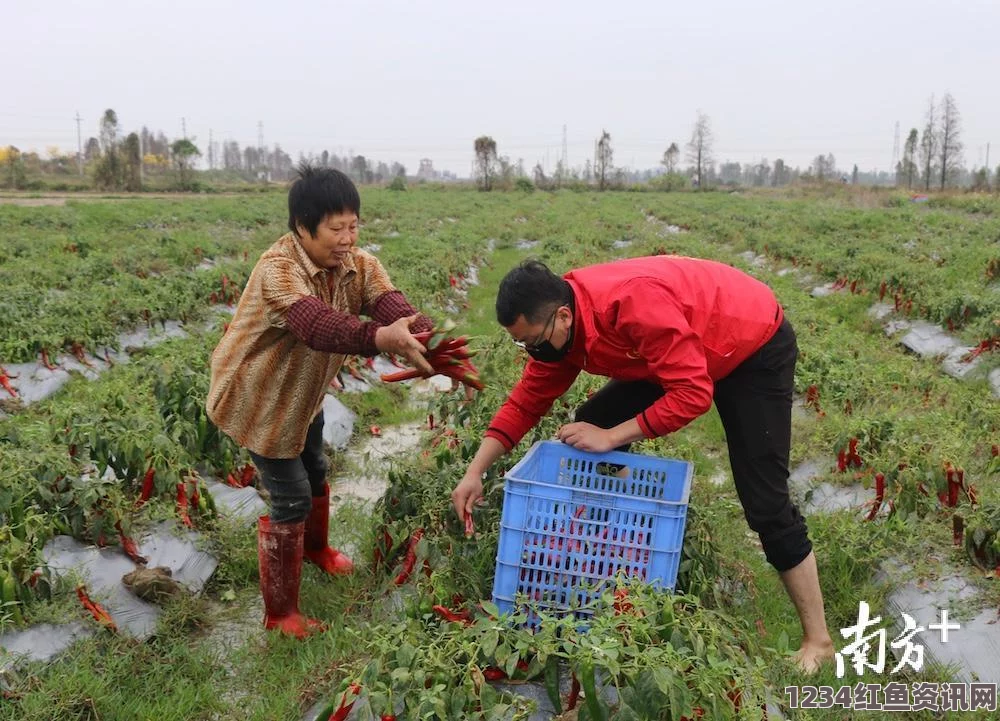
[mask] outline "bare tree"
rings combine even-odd
[[[673,173],[676,171],[679,155],[679,149],[676,143],[672,142],[668,148],[664,153],[661,163],[665,168],[668,174]]]
[[[489,136],[484,135],[475,139],[474,145],[476,174],[479,190],[488,191],[492,190],[494,179],[496,174],[497,156],[497,142]]]
[[[602,130],[602,135],[598,141],[595,151],[594,172],[595,178],[598,182],[599,189],[603,191],[606,187],[608,182],[608,176],[611,174],[613,158],[613,152],[610,135],[606,130]]]
[[[926,118],[926,122],[920,142],[920,156],[924,179],[925,190],[929,190],[933,171],[933,164],[937,149],[936,116],[935,98],[931,96],[928,107]]]
[[[223,169],[231,171],[239,171],[243,168],[242,155],[238,141],[228,141],[223,144]]]
[[[707,166],[713,164],[712,151],[713,137],[708,116],[699,110],[693,130],[691,139],[687,145],[687,161],[694,163],[698,187],[704,187],[704,174]]]
[[[940,127],[938,134],[938,141],[940,157],[940,189],[944,189],[948,178],[958,171],[962,165],[961,152],[963,147],[960,139],[961,123],[960,115],[953,97],[946,92],[941,104]]]

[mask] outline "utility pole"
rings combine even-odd
[[[567,132],[567,127],[564,123],[562,130],[562,157],[561,157],[564,174],[568,174],[568,155]]]
[[[80,124],[81,122],[81,118],[78,111],[77,111],[75,120],[77,125],[78,145],[78,153],[77,158],[79,175],[83,178],[83,167],[82,144]]]
[[[213,132],[210,127],[209,136],[208,147],[208,151],[209,169],[214,171],[214,164],[213,141]]]
[[[140,132],[138,135],[139,139],[139,164],[140,186],[141,188],[144,184],[144,139],[143,141],[144,132]]]
[[[990,144],[988,141],[986,148],[986,159],[985,166],[986,170],[987,186],[988,190],[990,186],[990,177],[991,171],[989,162],[990,148]],[[996,182],[1000,183],[1000,177],[998,177]]]
[[[186,127],[186,119],[182,117],[182,137],[187,140]]]

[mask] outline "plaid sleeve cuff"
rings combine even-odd
[[[375,334],[380,325],[376,322],[363,322],[353,315],[332,309],[317,297],[311,296],[297,301],[289,308],[287,316],[287,326],[298,339],[314,350],[349,355],[373,356],[378,354],[375,342]]]
[[[378,323],[382,325],[389,325],[400,318],[411,316],[419,312],[407,300],[402,292],[395,290],[384,293],[376,298],[369,310],[369,315]],[[433,322],[427,316],[421,315],[410,329],[413,333],[429,331],[433,329]]]

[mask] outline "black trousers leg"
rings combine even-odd
[[[796,567],[812,550],[805,521],[790,498],[788,487],[794,372],[798,351],[794,330],[786,319],[770,341],[725,378],[716,383],[714,397],[726,434],[731,466],[737,491],[750,528],[758,533],[768,562],[780,572]]]

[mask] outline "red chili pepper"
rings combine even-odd
[[[885,476],[881,473],[875,473],[876,491],[876,497],[873,503],[866,520],[871,521],[876,517],[883,503],[885,490]]]
[[[120,519],[115,522],[115,527],[119,534],[119,539],[124,553],[132,560],[136,563],[141,565],[145,565],[148,559],[139,553],[137,545],[134,540],[126,535],[122,528]]]
[[[56,366],[51,363],[49,358],[47,349],[41,348],[41,354],[42,362],[45,368],[51,371],[56,370]]]
[[[467,626],[472,624],[471,615],[467,608],[460,611],[454,611],[441,605],[434,605],[431,610],[444,620],[449,622],[462,624]]]
[[[620,588],[615,590],[613,608],[616,616],[631,612],[635,606],[628,600],[628,590],[624,588]]]
[[[415,369],[409,369],[389,374],[383,374],[380,376],[380,380],[387,383],[404,381],[423,377],[422,371]]]
[[[388,714],[382,714],[380,718],[380,721],[394,721],[396,720],[396,716],[394,714],[390,714],[386,713]]]
[[[464,516],[465,530],[465,536],[470,537],[474,535],[475,531],[475,527],[473,519],[471,513],[465,512]]]
[[[956,514],[953,517],[953,542],[955,546],[961,546],[964,539],[964,520],[960,515]]]
[[[957,505],[958,501],[960,486],[957,482],[949,480],[948,484],[947,501],[948,507],[954,507]]]
[[[978,497],[977,492],[975,486],[970,484],[966,489],[966,491],[970,504],[975,505],[978,503]]]
[[[247,487],[253,483],[255,472],[255,468],[251,463],[246,463],[241,471],[240,481],[239,482],[241,487]]]
[[[10,379],[17,376],[10,376],[2,366],[0,366],[0,385],[9,393],[12,398],[18,398],[18,394],[11,384]]]
[[[508,678],[507,674],[501,669],[491,666],[483,670],[483,675],[486,680],[493,681],[504,680]]]
[[[347,691],[342,694],[340,705],[329,717],[328,721],[345,721],[350,713],[355,701],[353,699],[349,704],[347,700],[349,692],[352,696],[357,697],[360,693],[361,689],[360,685],[356,683],[352,683]]]
[[[377,425],[373,425],[370,427],[370,431],[371,435],[378,437],[381,436],[381,430],[379,426]]]
[[[144,476],[139,497],[136,502],[135,507],[138,508],[148,501],[152,494],[154,489],[154,477],[155,471],[153,467],[149,467]]]
[[[189,506],[186,487],[184,482],[177,483],[177,499],[176,497],[177,511],[183,524],[190,528],[194,528],[188,510]]]
[[[101,605],[96,603],[91,600],[86,590],[85,586],[81,584],[76,589],[76,593],[84,608],[102,625],[112,631],[117,631],[117,627],[114,621],[110,615]]]
[[[411,535],[403,564],[401,570],[395,579],[395,585],[402,585],[407,581],[412,573],[416,560],[416,548],[425,531],[421,528],[417,528]]]
[[[845,450],[841,449],[838,453],[837,458],[837,466],[838,472],[845,472],[847,468],[847,462]]]
[[[71,346],[71,352],[76,357],[79,362],[89,368],[93,368],[93,366],[85,356],[83,347],[80,342],[73,342]]]
[[[880,285],[879,296],[879,300],[882,301],[887,291],[887,285],[886,281],[882,281]]]
[[[575,708],[577,704],[581,688],[580,683],[574,672],[572,675],[571,688],[569,695],[568,695],[566,704],[567,710],[571,710]]]

